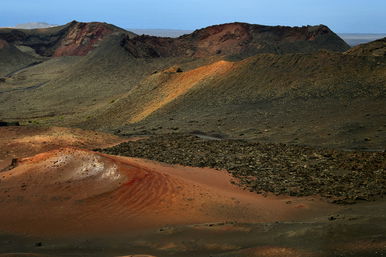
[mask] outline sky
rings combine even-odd
[[[23,23],[34,22],[43,22],[60,25],[74,20],[86,22],[97,21],[111,23],[123,28],[152,29],[179,29],[192,30],[201,28],[211,25],[237,21],[256,24],[297,26],[325,24],[337,33],[386,33],[386,0],[241,0],[92,0],[0,0],[0,27],[8,27]]]

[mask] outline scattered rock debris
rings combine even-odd
[[[240,186],[260,194],[271,192],[277,195],[304,196],[317,195],[327,198],[332,202],[343,204],[354,203],[358,200],[374,200],[383,198],[386,193],[386,152],[351,152],[329,149],[321,149],[302,146],[279,144],[271,144],[247,142],[242,140],[206,140],[197,136],[177,134],[154,136],[144,140],[123,143],[112,148],[96,150],[109,154],[143,158],[173,164],[198,167],[208,167],[228,171],[237,179]]]

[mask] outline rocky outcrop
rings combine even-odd
[[[26,30],[20,29],[0,29],[0,39],[12,44],[31,47],[39,55],[48,57],[67,56],[81,56],[85,55],[97,46],[99,42],[112,33],[125,33],[129,38],[134,36],[134,34],[109,24],[96,22],[88,23],[74,21],[63,26],[41,29]]]
[[[321,49],[341,52],[350,49],[347,44],[327,27],[323,25],[298,27],[272,26],[255,25],[244,23],[231,23],[227,24],[213,26],[198,30],[191,34],[185,35],[175,39],[171,38],[164,38],[148,36],[140,36],[123,40],[122,44],[130,54],[137,58],[148,57],[152,58],[159,57],[184,56],[202,57],[218,55],[237,56],[245,57],[260,53],[275,53],[279,54],[290,53],[308,53],[317,51]]]
[[[106,37],[114,32],[114,27],[108,25],[103,23],[83,23],[73,22],[67,32],[64,36],[62,40],[59,41],[53,54],[54,57],[61,56],[83,56],[96,47],[98,43]]]

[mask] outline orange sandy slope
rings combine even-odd
[[[152,101],[146,102],[141,106],[141,110],[133,117],[128,121],[131,123],[139,122],[158,110],[165,106],[169,103],[180,97],[188,92],[205,81],[214,80],[220,78],[233,69],[237,64],[232,62],[224,61],[219,61],[212,64],[203,66],[192,70],[180,73],[175,73],[171,79],[166,82],[158,89],[159,91],[156,96]]]
[[[73,128],[51,127],[35,127],[19,126],[17,127],[0,127],[0,170],[9,165],[12,159],[31,156],[43,152],[56,149],[61,147],[68,146],[90,149],[101,148],[112,146],[128,140],[108,134],[97,132]]]
[[[35,235],[72,235],[100,233],[127,233],[170,225],[233,221],[240,222],[264,222],[305,219],[326,215],[339,207],[309,198],[265,197],[244,191],[230,183],[231,179],[227,172],[196,168],[176,167],[139,159],[111,156],[77,148],[68,147],[51,151],[20,160],[16,168],[0,174],[0,230],[12,233],[19,233]]]

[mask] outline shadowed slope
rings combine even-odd
[[[0,114],[5,119],[16,119],[21,120],[37,119],[41,122],[57,125],[78,125],[79,121],[99,119],[101,110],[118,109],[113,105],[116,101],[129,95],[134,96],[139,94],[147,99],[138,103],[136,98],[132,98],[129,104],[135,106],[137,110],[125,110],[121,121],[136,121],[140,120],[174,100],[180,95],[184,95],[192,87],[196,88],[204,82],[208,84],[212,77],[221,78],[223,74],[213,74],[208,77],[202,72],[205,68],[195,71],[195,75],[187,80],[185,75],[167,83],[166,88],[161,90],[164,94],[178,89],[178,93],[174,93],[166,97],[159,103],[157,98],[151,99],[155,94],[148,94],[148,85],[157,85],[169,79],[165,76],[150,76],[153,72],[166,69],[174,65],[182,67],[184,71],[218,61],[226,55],[248,56],[257,52],[271,52],[272,42],[283,44],[280,49],[288,49],[283,46],[289,46],[288,51],[316,51],[321,48],[330,49],[329,44],[336,44],[343,49],[339,38],[325,26],[295,28],[285,27],[273,27],[240,23],[224,24],[206,28],[176,39],[154,38],[148,39],[165,50],[160,51],[162,58],[151,58],[146,52],[148,41],[147,37],[125,37],[127,33],[107,24],[101,23],[83,23],[73,22],[64,26],[37,30],[0,30],[0,36],[16,44],[28,45],[39,52],[40,46],[47,50],[43,55],[69,55],[76,54],[83,55],[97,45],[97,49],[82,57],[54,58],[42,64],[15,74],[4,85],[0,94],[1,109]],[[31,45],[25,37],[32,38],[40,36],[44,42],[36,45]],[[89,127],[100,127],[100,120]],[[179,87],[177,81],[184,83],[183,87]],[[131,42],[135,45],[128,47],[127,42]],[[276,51],[272,52],[284,53],[288,50]],[[183,54],[193,49],[192,54]],[[111,117],[121,118],[114,113]],[[130,111],[134,117],[126,115]],[[196,75],[199,80],[193,83]]]
[[[379,99],[371,102],[381,104],[386,91],[384,80],[386,73],[386,64],[384,59],[375,57],[360,57],[328,52],[320,52],[313,54],[291,54],[285,55],[263,54],[235,63],[222,61],[185,72],[163,72],[151,75],[119,100],[112,104],[109,108],[98,110],[88,122],[92,127],[107,128],[111,126],[120,128],[125,122],[132,123],[131,128],[138,128],[144,126],[148,128],[179,128],[179,131],[190,132],[197,130],[203,130],[209,132],[215,128],[223,128],[222,133],[233,135],[246,132],[242,131],[258,126],[260,130],[270,129],[267,120],[284,123],[274,125],[278,127],[285,126],[287,121],[292,125],[292,119],[299,119],[287,114],[294,105],[304,112],[309,111],[309,116],[331,111],[336,108],[343,112],[342,107],[336,107],[336,104],[346,105],[350,101],[354,108],[355,101],[372,98]],[[319,103],[314,105],[313,110],[306,106],[322,101],[331,107],[326,108]],[[380,116],[383,109],[374,106]],[[336,110],[334,115],[341,115]],[[331,113],[326,115],[332,118]],[[135,134],[133,130],[128,131]],[[336,119],[332,119],[325,124]]]
[[[23,68],[27,66],[35,63],[39,61],[39,59],[23,52],[19,50],[19,49],[3,40],[0,39],[0,77],[5,76],[16,70]]]
[[[86,56],[82,57],[67,57],[53,58],[41,64],[18,73],[8,79],[0,90],[1,105],[0,114],[5,119],[14,119],[40,117],[44,119],[48,117],[57,116],[55,123],[61,122],[60,116],[65,115],[71,119],[76,120],[80,118],[76,115],[104,106],[109,106],[113,100],[123,93],[127,92],[155,70],[162,70],[179,61],[175,59],[168,59],[149,61],[130,57],[120,45],[122,37],[118,35],[113,35],[100,43],[99,47]],[[34,85],[42,85],[40,88],[27,89]],[[7,92],[16,88],[21,90]]]
[[[83,57],[64,57],[56,58],[14,74],[2,84],[0,95],[1,108],[0,114],[4,120],[20,120],[27,123],[30,119],[46,124],[83,127],[110,131],[117,130],[132,134],[155,132],[160,133],[201,131],[214,134],[225,134],[233,137],[244,136],[277,142],[316,144],[333,142],[346,147],[363,146],[365,140],[369,148],[380,148],[385,138],[380,127],[384,124],[385,70],[385,59],[381,56],[363,56],[317,50],[326,49],[342,51],[347,49],[336,35],[325,26],[295,28],[285,27],[272,27],[239,23],[233,23],[209,27],[177,39],[149,37],[127,38],[124,34],[114,33],[100,41],[96,49]],[[272,52],[276,54],[259,54],[237,62],[218,61],[249,56],[261,52]],[[370,134],[376,135],[375,140],[367,140]],[[365,118],[368,113],[374,113],[373,118]],[[285,54],[289,52],[313,52],[309,53]],[[336,137],[327,138],[332,132]],[[340,49],[331,49],[330,44]],[[167,69],[174,66],[174,72]],[[327,134],[320,139],[320,134]]]

